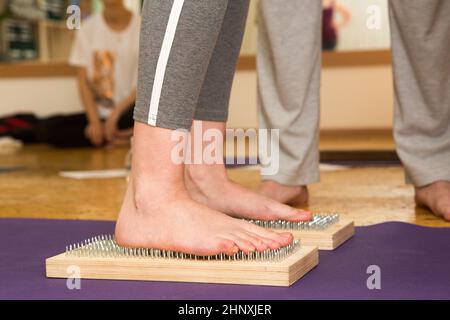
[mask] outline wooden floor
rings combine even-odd
[[[22,217],[47,218],[114,220],[118,211],[126,185],[125,179],[91,180],[73,180],[57,176],[60,170],[74,170],[116,168],[122,168],[127,149],[95,150],[84,149],[72,150],[57,150],[42,146],[27,147],[15,155],[0,155],[0,167],[22,165],[26,168],[20,171],[0,174],[0,217]],[[368,225],[388,221],[402,221],[427,226],[443,226],[450,227],[449,223],[435,217],[427,210],[416,208],[413,199],[413,188],[404,184],[402,167],[387,167],[385,168],[361,168],[322,173],[322,183],[311,186],[311,199],[309,209],[322,212],[339,212],[355,220],[357,225]],[[229,171],[232,179],[255,190],[260,182],[258,172],[254,170],[233,169]]]
[[[320,150],[323,151],[395,151],[395,146],[392,131],[388,129],[382,129],[380,130],[322,130],[320,134]]]

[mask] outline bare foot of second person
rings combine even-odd
[[[417,204],[429,208],[435,215],[443,218],[448,221],[450,221],[450,181],[438,181],[423,187],[415,187],[415,199]]]

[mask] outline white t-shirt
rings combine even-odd
[[[95,14],[85,20],[82,24],[81,29],[77,31],[69,63],[75,66],[83,66],[87,68],[89,83],[95,95],[100,117],[105,118],[109,115],[111,108],[118,104],[131,94],[136,87],[137,83],[138,56],[140,24],[140,16],[136,14],[133,15],[127,28],[122,31],[117,32],[109,28],[102,14]]]

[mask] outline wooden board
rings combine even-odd
[[[80,268],[81,278],[89,279],[132,280],[155,281],[195,282],[204,283],[237,284],[277,286],[290,286],[301,278],[318,264],[318,248],[309,246],[301,246],[298,250],[282,260],[274,262],[268,261],[205,261],[150,258],[125,258],[103,257],[80,257],[62,254],[46,259],[46,274],[48,278],[65,278],[69,276],[68,270],[69,266],[76,266]]]
[[[336,223],[331,225],[329,228],[322,230],[295,230],[289,229],[285,230],[292,233],[295,239],[300,239],[302,245],[309,246],[313,246],[317,247],[321,250],[334,250],[346,241],[352,237],[355,233],[354,222],[349,220],[341,220]],[[278,228],[276,231],[280,231]]]

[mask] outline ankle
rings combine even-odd
[[[187,197],[187,191],[182,180],[180,181],[175,181],[160,179],[153,177],[145,177],[141,176],[137,178],[133,176],[130,183],[133,190],[133,200],[137,209],[144,209],[148,212],[149,207],[160,207],[161,203],[166,203]]]
[[[222,165],[218,165],[190,165],[186,166],[186,175],[188,179],[197,183],[201,183],[208,182],[212,180],[226,180],[228,179],[225,167]]]
[[[426,185],[419,186],[415,186],[415,190],[423,190],[428,189],[432,187],[444,187],[450,185],[450,181],[442,180],[437,180],[435,181],[430,183]]]

